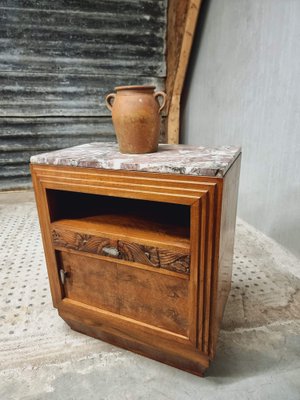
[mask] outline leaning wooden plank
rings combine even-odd
[[[180,113],[180,100],[188,64],[198,17],[200,7],[203,0],[189,0],[185,1],[175,0],[170,0],[168,10],[168,33],[167,46],[168,50],[167,57],[167,79],[166,88],[170,99],[169,102],[167,124],[167,131],[168,143],[179,143]]]

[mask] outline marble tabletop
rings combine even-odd
[[[32,156],[30,160],[32,164],[42,164],[92,168],[116,170],[125,170],[177,174],[184,175],[207,176],[223,177],[241,152],[241,148],[236,146],[205,147],[201,146],[160,144],[158,152],[149,154],[123,154],[118,151],[118,147],[117,143],[95,142]]]

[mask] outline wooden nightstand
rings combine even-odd
[[[224,308],[230,287],[241,149],[234,147],[206,148],[181,145],[161,145],[158,153],[143,155],[123,155],[118,153],[116,143],[93,143],[31,157],[31,168],[46,258],[53,303],[60,315],[72,329],[131,350],[201,376],[215,355],[217,338]]]

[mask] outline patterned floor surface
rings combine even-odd
[[[77,333],[70,330],[52,307],[35,205],[30,200],[15,204],[4,203],[0,208],[0,399],[152,399],[261,399],[300,399],[300,262],[278,245],[242,221],[238,221],[237,230],[232,288],[226,309],[217,357],[210,369],[206,379],[202,379]]]

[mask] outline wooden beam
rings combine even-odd
[[[167,49],[167,70],[166,89],[169,99],[167,110],[167,139],[168,143],[179,143],[180,115],[180,101],[189,60],[195,31],[199,12],[202,0],[169,0],[168,11]]]

